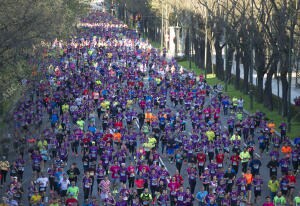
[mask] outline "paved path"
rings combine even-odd
[[[28,193],[27,189],[31,180],[34,179],[28,153],[27,152],[29,145],[26,146],[25,159],[26,161],[24,177],[25,177],[22,183],[25,190],[23,197],[23,205],[28,205],[27,195]],[[262,158],[263,165],[260,171],[261,171],[261,175],[265,182],[264,183],[263,188],[262,197],[269,195],[267,186],[267,182],[269,178],[268,171],[265,164],[270,160],[269,155],[263,153]],[[33,129],[35,128],[30,128],[31,132],[35,135],[39,136],[42,134],[39,132],[46,128],[50,128],[50,123],[48,120],[48,116],[45,109],[42,111],[44,112],[43,119],[44,120],[40,131]],[[82,174],[83,169],[82,165],[81,156],[77,157],[72,155],[70,153],[66,168],[64,169],[68,169],[71,164],[75,162],[78,166]],[[163,164],[165,164],[172,176],[175,172],[175,164],[171,163],[161,154],[161,159]],[[175,107],[171,104],[170,99],[168,94],[167,102],[167,106],[174,112],[178,112],[179,109],[183,108],[179,106]],[[184,178],[184,186],[186,187],[188,184],[186,168],[187,168],[187,164],[184,164],[182,170],[182,174]],[[79,199],[81,204],[83,201],[83,197],[82,186],[81,182],[82,175],[81,173],[78,183],[80,190]],[[189,135],[192,131],[190,118],[188,116],[187,121],[185,134]],[[221,115],[221,124],[222,128],[227,128],[227,122],[228,116]],[[16,157],[16,150],[12,150],[9,155],[9,160],[14,160]],[[101,126],[102,119],[96,119],[96,125],[101,132],[102,128]],[[95,183],[94,185],[93,192],[93,197],[100,198],[97,194],[97,188]],[[211,97],[205,97],[205,105],[210,105]],[[140,111],[139,107],[137,103],[132,106],[136,111]],[[147,76],[143,79],[147,88],[148,85],[148,80]],[[196,193],[199,189],[201,184],[199,180],[197,182]],[[300,178],[297,176],[297,190],[300,189],[299,184]],[[0,194],[3,196],[6,188],[5,187],[0,190]],[[45,168],[49,167],[51,161],[47,161]],[[138,129],[134,124],[133,131],[138,131]],[[127,157],[126,164],[130,161]],[[126,125],[125,119],[123,121],[124,125]],[[261,205],[261,201],[256,205]],[[237,176],[239,177],[241,174],[240,172]],[[154,110],[155,114],[158,110]],[[49,188],[48,190],[47,194],[49,194]],[[126,84],[122,85],[125,87]],[[258,148],[257,142],[256,147]],[[229,165],[225,165],[225,167]],[[93,36],[93,34],[90,35]],[[238,170],[241,171],[241,169]]]

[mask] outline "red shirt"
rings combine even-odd
[[[142,82],[140,82],[138,83],[139,87],[143,87],[144,85],[144,83]]]
[[[123,126],[121,121],[117,121],[119,122],[115,122],[114,125],[115,128],[122,128],[122,126]]]
[[[178,182],[181,186],[183,183],[183,177],[179,174],[172,176],[175,177],[177,184]]]
[[[69,206],[73,206],[76,202],[78,205],[78,200],[74,198],[70,197],[72,198],[68,198],[66,201],[66,205]]]
[[[223,163],[224,158],[224,154],[220,153],[216,156],[216,160],[217,164],[219,164]]]
[[[145,184],[144,179],[140,178],[142,179],[136,179],[135,182],[137,188],[139,189],[143,189],[144,187],[144,182]]]
[[[88,94],[88,90],[86,88],[83,92],[83,95],[87,95]]]
[[[82,139],[82,141],[85,145],[86,144],[90,142],[90,138],[86,137]]]
[[[113,135],[109,133],[107,135],[106,133],[103,137],[103,140],[106,141],[111,141],[111,140],[113,137]]]
[[[240,158],[239,155],[232,155],[230,159],[232,163],[232,165],[235,165],[233,166],[238,165],[239,165]]]
[[[287,175],[287,179],[289,180],[289,183],[291,183],[295,185],[296,181],[296,179],[294,175]]]
[[[206,155],[203,153],[199,153],[197,156],[197,160],[199,165],[202,166],[203,166],[206,161]],[[203,162],[203,165],[200,165],[200,162],[202,164]]]

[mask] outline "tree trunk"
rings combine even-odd
[[[264,93],[263,86],[263,81],[265,72],[261,72],[261,70],[258,70],[257,73],[257,93],[256,100],[259,102],[263,102],[263,97]]]
[[[230,45],[229,44],[227,54],[226,69],[226,73],[227,83],[229,84],[231,81],[231,76],[232,64],[233,60],[234,48]]]
[[[187,31],[185,41],[185,55],[188,59],[189,58],[190,52],[190,40],[189,29],[187,29]]]
[[[250,52],[246,51],[248,52],[244,52],[245,54],[242,59],[243,67],[244,71],[243,88],[243,92],[247,94],[249,91],[249,75],[250,63],[251,65],[249,57],[250,56]]]
[[[236,72],[235,76],[236,74],[235,83],[235,89],[239,90],[240,88],[240,61],[241,55],[239,47],[236,51],[235,59],[236,63]]]
[[[287,116],[288,114],[288,107],[291,105],[288,105],[288,96],[289,89],[288,91],[289,84],[287,78],[288,71],[289,65],[289,57],[288,50],[284,50],[284,52],[282,56],[281,62],[283,62],[283,64],[281,64],[280,73],[280,78],[282,85],[282,105],[282,114],[283,116]]]
[[[194,41],[195,58],[195,63],[197,67],[200,67],[200,43],[199,38],[195,38]]]
[[[218,39],[216,39],[214,44],[216,55],[216,74],[217,78],[221,79],[219,80],[224,80],[224,71],[222,53],[222,47],[220,47],[220,43]]]
[[[256,95],[256,100],[261,103],[263,102],[263,92],[264,94],[263,87],[263,82],[264,76],[267,70],[266,65],[266,53],[265,44],[263,38],[262,39],[260,35],[255,39],[254,43],[255,45],[255,65],[257,73],[257,87],[256,91],[257,97]]]
[[[202,69],[204,68],[204,57],[205,43],[200,37],[198,40],[199,45],[197,51],[197,57],[198,67]]]
[[[270,70],[268,71],[266,80],[265,84],[264,95],[263,94],[264,100],[264,106],[268,108],[272,111],[274,107],[273,103],[272,86],[272,81],[274,73],[277,71],[277,67],[279,60],[278,55],[273,55],[276,57],[273,60],[272,64],[271,62]]]
[[[209,75],[209,73],[213,73],[212,66],[212,62],[211,47],[211,41],[207,40],[207,64],[205,69],[208,71],[206,71]],[[209,31],[208,33],[210,33]]]

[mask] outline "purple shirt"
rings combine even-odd
[[[254,178],[252,184],[253,182],[254,190],[257,191],[261,191],[262,189],[263,180],[260,178]]]

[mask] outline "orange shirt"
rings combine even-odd
[[[246,180],[247,184],[251,184],[253,180],[253,175],[251,174],[246,173],[245,175],[244,173],[244,176]]]
[[[285,154],[291,153],[292,152],[292,148],[289,146],[284,146],[281,148],[281,152]]]
[[[268,125],[267,125],[270,130],[271,133],[274,133],[275,131],[275,123],[268,123]]]
[[[147,112],[145,114],[145,120],[146,122],[150,122],[152,114],[153,113]]]
[[[121,133],[117,133],[119,132],[113,134],[113,141],[116,142],[120,142],[121,140]]]
[[[156,116],[151,114],[150,118],[150,122],[153,122],[157,120],[157,117]]]

